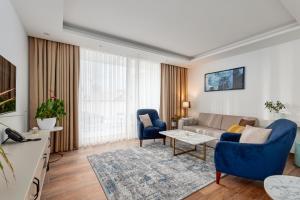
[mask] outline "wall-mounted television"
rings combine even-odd
[[[205,74],[205,92],[217,91],[232,90],[244,89],[245,87],[245,67],[240,67],[236,68],[220,71]]]
[[[0,56],[0,114],[11,112],[12,112],[16,110],[16,69],[15,65],[14,65],[1,55]]]

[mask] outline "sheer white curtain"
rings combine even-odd
[[[97,51],[81,48],[80,53],[81,66],[80,77],[79,100],[79,145],[84,146],[126,139],[137,138],[136,125],[136,110],[139,108],[154,108],[159,110],[160,98],[160,64],[142,60],[120,56],[108,54]]]

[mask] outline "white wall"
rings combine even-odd
[[[195,64],[189,71],[189,97],[192,102],[192,107],[190,111],[192,115],[199,112],[208,112],[226,114],[253,116],[263,119],[269,119],[272,117],[264,107],[265,100],[279,100],[287,105],[288,117],[300,122],[300,40],[294,41],[271,47],[236,56],[214,61],[206,64],[200,65]],[[241,66],[246,66],[245,85],[245,90],[209,92],[204,92],[204,74],[210,72],[232,68]]]
[[[267,125],[261,120],[269,120],[274,117],[263,107],[266,100],[281,100],[287,107],[287,113],[285,117],[300,122],[300,40],[296,40],[290,42],[231,57],[218,60],[204,64],[194,64],[189,70],[188,77],[189,75],[188,83],[189,97],[192,107],[189,112],[189,115],[194,116],[201,112],[215,113],[258,117],[262,125]],[[204,92],[204,77],[205,73],[237,67],[246,66],[245,85],[245,90],[224,91],[212,92]],[[300,138],[298,130],[298,138]]]
[[[22,24],[19,19],[17,14],[14,9],[14,8],[9,0],[0,0],[0,22],[1,26],[0,35],[0,54],[16,66],[17,70],[16,92],[16,112],[11,113],[3,115],[0,115],[0,122],[4,123],[19,131],[23,131],[27,129],[27,121],[28,99],[28,44],[27,35],[24,29]]]

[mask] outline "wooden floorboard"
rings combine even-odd
[[[100,145],[86,148],[82,148],[76,151],[64,153],[64,157],[59,161],[50,164],[50,170],[47,172],[41,198],[43,200],[105,200],[106,198],[101,186],[88,161],[87,156],[97,153],[130,147],[131,146],[138,146],[139,142],[136,140],[129,140],[131,141],[116,142],[116,143]],[[213,183],[202,189],[192,194],[185,199],[190,200],[218,200],[222,199],[239,200],[257,199],[262,200],[266,200],[270,199],[263,189],[263,183],[259,181],[253,181],[228,175],[228,176],[222,178],[220,185]],[[287,162],[284,173],[295,176],[300,176],[300,168],[295,167],[293,163],[293,155],[291,154]],[[51,155],[52,160],[55,156],[56,155]],[[146,141],[145,143],[148,143],[153,141]]]

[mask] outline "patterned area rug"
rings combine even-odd
[[[202,188],[215,181],[215,170],[213,158],[214,149],[207,147],[207,155],[206,162],[187,154],[183,154],[178,156],[173,156],[171,147],[160,143],[152,143],[141,148],[137,147],[121,150],[88,156],[88,159],[106,195],[109,200],[145,200],[168,199],[173,200],[182,199],[188,196],[192,193]],[[203,149],[200,145],[197,149]]]

